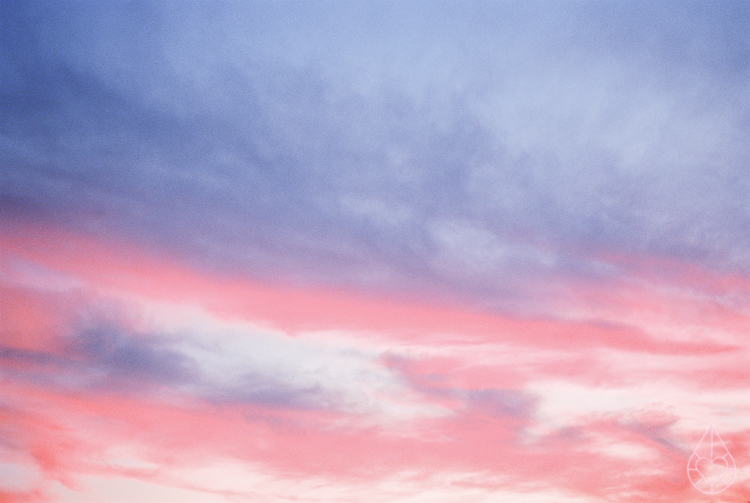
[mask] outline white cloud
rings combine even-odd
[[[156,309],[150,304],[149,309],[155,330],[171,334],[168,348],[196,362],[200,378],[197,384],[187,383],[182,386],[186,390],[205,395],[210,399],[243,400],[266,402],[271,405],[329,408],[363,416],[357,422],[360,426],[372,423],[406,423],[420,417],[435,417],[450,414],[449,410],[428,402],[378,360],[387,348],[360,345],[352,333],[347,338],[325,339],[314,334],[297,336],[243,322],[220,320],[196,308],[181,308],[163,305]],[[160,320],[159,310],[164,310],[164,318]]]
[[[520,500],[536,503],[591,503],[592,499],[567,495],[554,490],[525,491],[520,493],[500,488],[507,479],[487,472],[445,472],[429,473],[402,471],[387,476],[362,479],[322,476],[297,476],[276,474],[259,465],[232,459],[219,459],[200,465],[184,466],[164,466],[156,478],[143,480],[83,475],[79,479],[88,501],[98,503],[142,501],[146,503],[161,501],[183,501],[191,503],[216,503],[243,500],[266,502],[304,501],[322,503],[349,503],[354,501],[368,503],[459,503],[467,501],[512,503]],[[79,502],[82,493],[57,485],[52,492],[64,503]]]

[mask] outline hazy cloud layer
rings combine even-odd
[[[70,8],[49,4],[6,4],[3,20],[2,69],[2,202],[7,214],[45,215],[78,227],[129,236],[183,251],[199,260],[260,275],[281,274],[296,279],[413,290],[421,284],[484,298],[506,297],[534,277],[596,268],[590,260],[619,253],[649,253],[747,272],[748,178],[750,123],[747,6],[740,2],[684,5],[581,3],[566,5],[496,3],[328,4],[321,8],[293,2],[207,5],[147,2],[109,6],[82,3]]]

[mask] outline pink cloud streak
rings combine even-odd
[[[579,299],[592,299],[588,315],[562,319],[515,319],[453,306],[423,305],[347,292],[262,285],[242,278],[196,271],[172,259],[131,246],[35,228],[0,236],[4,256],[2,294],[3,332],[2,437],[14,452],[42,474],[35,487],[0,494],[0,501],[52,501],[56,483],[85,494],[84,476],[122,477],[164,485],[175,484],[169,470],[200,465],[211,459],[230,459],[265,469],[290,483],[315,477],[360,483],[399,473],[483,473],[478,484],[488,491],[513,491],[519,495],[565,494],[585,500],[699,501],[683,472],[692,446],[706,419],[696,414],[704,410],[723,418],[714,395],[724,392],[734,410],[746,412],[747,368],[747,345],[742,336],[748,315],[714,300],[724,284],[746,292],[747,280],[725,278],[693,269],[686,276],[641,276],[611,289],[592,283],[579,290]],[[72,357],[70,339],[88,308],[121,302],[132,310],[151,302],[200,307],[218,322],[248,322],[282,332],[291,343],[319,344],[332,329],[340,334],[328,342],[349,352],[374,347],[374,357],[361,356],[435,412],[373,423],[369,412],[291,402],[267,403],[255,398],[223,402],[192,393],[168,380],[137,387],[114,380],[82,386],[76,365],[99,365],[90,372],[103,372],[113,360],[86,360],[88,353]],[[593,398],[561,409],[540,383],[576,386],[582,397],[609,388],[632,398],[632,403],[597,403]],[[61,290],[30,282],[12,266],[20,261],[71,278],[80,286]],[[728,421],[723,436],[739,464],[747,463],[748,428]],[[126,467],[107,459],[108,448],[135,445],[142,465]],[[148,329],[143,312],[117,320],[125,329]],[[740,479],[727,491],[727,497],[748,497],[748,484]],[[639,402],[633,392],[654,382],[653,394]],[[373,390],[373,396],[396,400],[388,391]],[[685,404],[692,393],[695,409],[674,410]],[[117,346],[114,351],[135,351],[143,346]],[[351,501],[369,501],[365,491]],[[545,411],[559,411],[559,418],[548,418]]]

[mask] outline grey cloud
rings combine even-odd
[[[170,348],[168,341],[154,336],[125,333],[117,327],[106,325],[101,325],[84,330],[76,337],[70,348],[74,360],[81,358],[81,363],[98,372],[102,372],[105,383],[123,380],[142,380],[151,384],[174,384],[194,382],[198,376],[196,364],[185,356]]]
[[[89,377],[89,385],[137,390],[166,385],[175,392],[190,394],[215,403],[225,402],[268,405],[283,407],[319,407],[325,402],[331,403],[331,397],[326,398],[327,393],[318,387],[302,387],[289,382],[284,377],[269,371],[253,370],[253,362],[248,361],[246,372],[235,376],[229,381],[217,381],[205,373],[201,366],[185,349],[198,343],[188,339],[146,334],[129,333],[113,324],[96,324],[77,333],[69,349],[71,359],[69,363],[74,369],[80,361],[81,372]]]
[[[394,354],[384,356],[387,366],[397,371],[412,388],[425,395],[444,399],[448,398],[460,401],[463,405],[463,410],[472,413],[476,412],[491,416],[509,416],[521,419],[527,419],[531,418],[536,408],[538,397],[521,389],[488,388],[474,389],[447,386],[443,386],[445,376],[440,374],[426,374],[414,373],[411,367],[416,361]]]
[[[746,6],[735,2],[671,6],[661,3],[500,4],[483,2],[357,5],[337,2],[320,9],[301,3],[219,4],[209,12],[200,4],[146,3],[107,5],[80,3],[71,9],[32,3],[4,5],[0,93],[0,206],[14,213],[63,220],[67,225],[126,235],[177,250],[205,264],[295,280],[353,284],[364,287],[494,299],[533,290],[551,271],[601,273],[594,260],[612,250],[666,255],[749,271],[747,206],[750,116],[747,88],[748,32],[740,27]],[[445,230],[458,225],[466,227],[447,242]],[[493,246],[477,251],[476,235]]]
[[[4,347],[0,347],[0,360],[5,360],[11,362],[18,362],[26,364],[48,365],[60,363],[60,358],[48,352],[6,346]]]
[[[157,388],[165,389],[177,394],[186,394],[214,403],[248,404],[292,408],[310,408],[341,407],[343,398],[319,385],[292,382],[295,376],[281,375],[271,369],[254,368],[259,363],[248,361],[243,372],[237,372],[228,379],[217,379],[211,375],[186,351],[186,347],[194,346],[198,342],[161,335],[132,333],[111,322],[98,322],[75,329],[69,334],[62,350],[57,352],[32,350],[8,346],[0,347],[0,362],[4,362],[3,374],[18,379],[42,383],[52,388],[59,387],[81,391],[104,390],[132,393],[147,393]],[[218,352],[215,356],[220,359],[227,356]]]
[[[83,389],[96,388],[122,388],[135,390],[148,389],[154,386],[177,385],[194,382],[198,378],[194,363],[184,356],[168,348],[164,341],[158,337],[129,334],[112,325],[98,325],[71,336],[68,343],[56,351],[39,351],[7,346],[0,348],[0,359],[8,363],[5,372],[24,379],[44,382],[48,385],[71,386]]]
[[[208,400],[219,403],[252,404],[269,406],[314,409],[340,405],[329,390],[324,390],[320,386],[304,387],[290,383],[281,376],[276,376],[258,372],[244,374],[234,385],[211,388],[205,390],[205,396]]]
[[[534,410],[536,402],[536,398],[519,390],[487,389],[473,390],[464,391],[468,405],[472,408],[494,416],[511,416],[526,419],[530,417]]]

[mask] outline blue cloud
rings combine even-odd
[[[95,374],[103,374],[101,378],[104,384],[135,380],[145,382],[151,385],[189,383],[194,381],[198,378],[195,362],[171,348],[167,340],[160,337],[127,333],[112,325],[102,324],[85,329],[75,338],[70,347],[72,362],[80,360],[81,364]]]
[[[12,214],[130,237],[185,254],[199,263],[265,277],[449,296],[468,296],[487,304],[532,294],[551,272],[602,275],[598,257],[612,251],[670,256],[731,270],[749,271],[746,196],[750,182],[743,172],[749,160],[750,100],[746,91],[750,40],[740,24],[748,9],[743,2],[602,4],[382,3],[367,7],[338,2],[314,8],[302,3],[222,4],[213,9],[179,3],[77,4],[74,9],[45,3],[4,3],[0,40],[0,206]],[[478,261],[476,246],[487,245]]]

